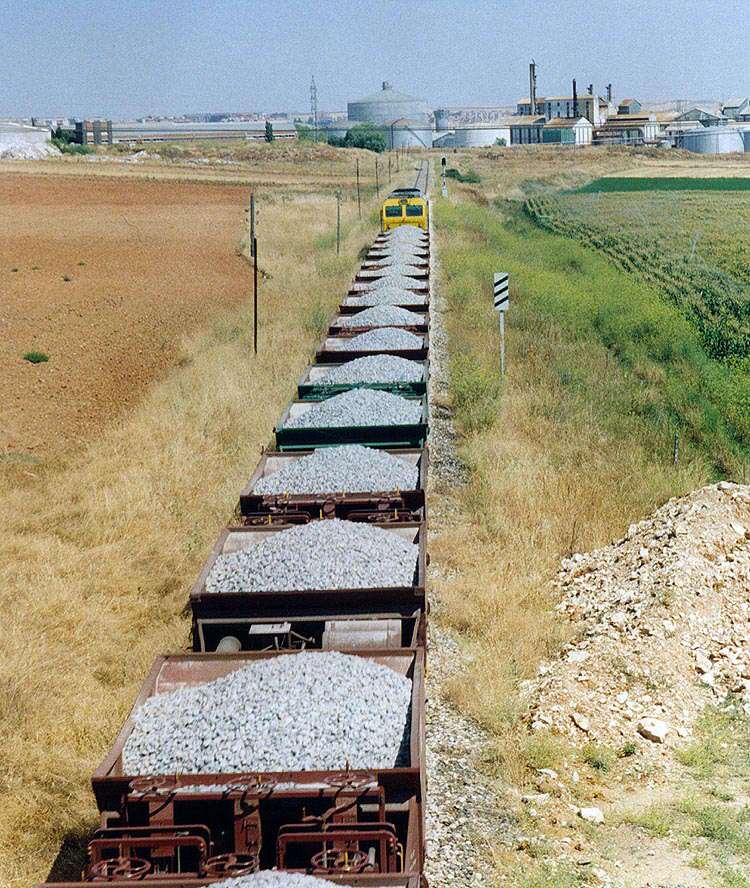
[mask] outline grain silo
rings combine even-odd
[[[711,154],[740,153],[745,151],[745,147],[742,134],[738,128],[725,126],[713,126],[709,127],[700,127],[677,134],[677,147],[696,153]]]

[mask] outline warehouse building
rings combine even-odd
[[[512,122],[509,128],[511,137],[511,145],[541,144],[542,140],[542,131],[546,121],[543,115],[518,115],[512,118]]]
[[[620,113],[608,119],[604,125],[595,130],[595,138],[597,143],[606,142],[613,144],[636,145],[655,144],[658,140],[662,127],[655,114],[646,112],[628,114]]]
[[[546,122],[542,129],[542,143],[573,146],[591,145],[593,136],[593,127],[590,121],[584,117],[574,118],[554,118]]]

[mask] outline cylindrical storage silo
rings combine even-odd
[[[742,152],[746,149],[741,132],[735,127],[719,127],[702,127],[686,131],[678,136],[678,147],[697,153],[706,154],[720,154]]]
[[[381,91],[349,103],[347,107],[347,114],[350,121],[379,123],[383,124],[400,119],[416,120],[432,125],[432,111],[424,100],[403,94],[393,90],[389,82],[384,82]]]

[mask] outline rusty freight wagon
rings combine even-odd
[[[218,557],[242,550],[290,527],[282,525],[227,528],[221,534],[190,592],[194,651],[210,651],[229,646],[246,650],[354,647],[410,648],[424,643],[426,552],[425,529],[422,523],[379,524],[384,531],[396,534],[418,546],[417,561],[411,584],[405,586],[242,592],[207,592],[206,582]]]
[[[268,451],[262,454],[261,459],[252,476],[241,492],[239,504],[243,525],[266,524],[272,521],[298,522],[333,517],[372,522],[420,522],[424,520],[425,494],[427,481],[428,453],[427,448],[415,449],[389,450],[384,452],[418,467],[418,482],[414,490],[404,489],[374,492],[282,493],[255,493],[254,489],[261,480],[270,477],[290,464],[310,455],[314,451]]]
[[[158,657],[115,744],[93,776],[92,782],[102,826],[90,842],[86,879],[114,877],[124,880],[215,879],[272,868],[341,878],[341,884],[408,886],[403,877],[418,877],[424,861],[423,795],[424,707],[424,652],[371,651],[366,654],[352,651],[411,680],[411,703],[398,767],[381,769],[252,773],[132,774],[123,773],[123,749],[134,728],[134,713],[145,700],[157,694],[197,686],[217,680],[255,661],[277,657],[298,656],[293,653],[192,654]],[[364,882],[346,882],[347,877],[366,874]],[[381,882],[374,877],[400,877]]]
[[[327,375],[347,362],[326,364],[313,364],[309,366],[298,383],[297,390],[297,399],[303,401],[310,400],[315,402],[354,388],[366,388],[385,391],[406,396],[421,396],[426,394],[429,371],[429,360],[418,362],[422,369],[420,378],[414,381],[335,383],[326,382]]]

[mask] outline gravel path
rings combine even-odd
[[[441,580],[440,564],[434,559],[428,571],[428,590],[432,611],[429,633],[430,646],[428,654],[426,728],[428,789],[427,798],[427,852],[426,875],[431,885],[447,888],[468,888],[495,884],[490,861],[490,845],[514,842],[521,832],[504,812],[508,807],[497,787],[476,766],[477,757],[491,741],[489,735],[471,720],[459,713],[447,699],[446,690],[451,679],[460,672],[466,661],[456,641],[439,625],[440,603],[434,583]],[[433,230],[431,260],[431,318],[429,403],[431,416],[428,501],[430,512],[429,539],[450,532],[451,512],[455,510],[450,492],[465,481],[466,473],[456,451],[456,435],[448,402],[447,337],[444,320],[445,305],[436,282],[436,250]]]

